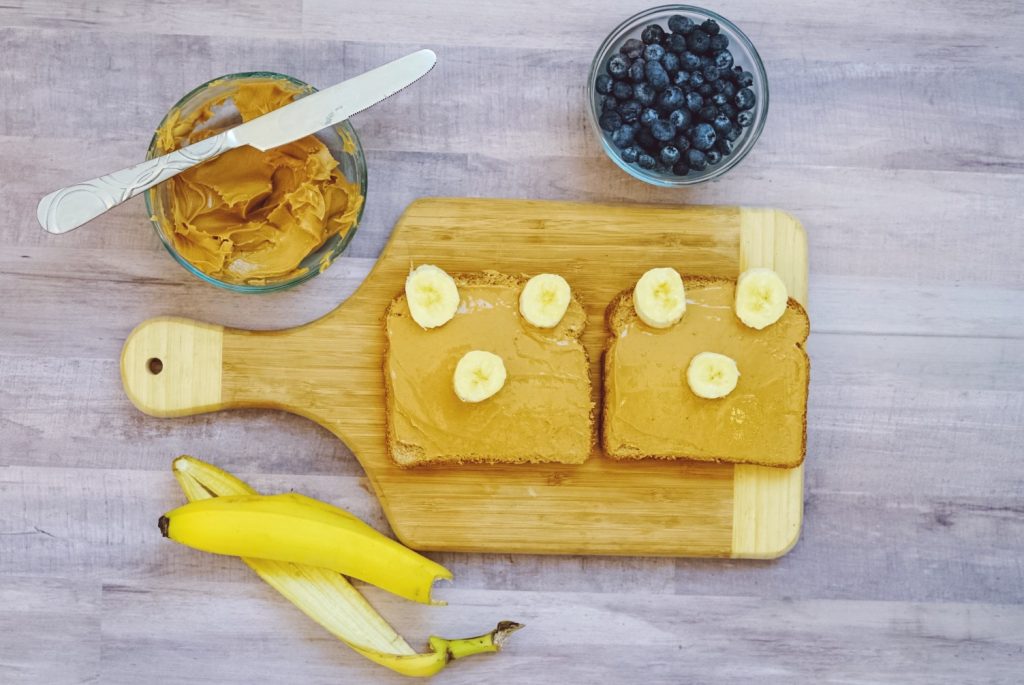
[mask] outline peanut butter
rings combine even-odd
[[[388,350],[385,365],[390,440],[402,449],[418,452],[418,461],[584,461],[592,448],[591,394],[586,353],[577,337],[586,319],[581,305],[574,300],[560,323],[553,329],[538,329],[525,322],[518,311],[519,288],[497,285],[459,285],[460,305],[453,319],[439,328],[425,330],[413,321],[404,295],[391,306],[387,318]],[[478,403],[464,403],[455,394],[452,374],[460,358],[469,350],[485,350],[501,356],[507,371],[506,384],[493,396]]]
[[[667,329],[652,329],[632,315],[613,323],[614,342],[606,357],[604,433],[605,448],[617,456],[685,457],[694,459],[795,466],[803,459],[809,362],[801,346],[809,332],[808,320],[802,308],[792,303],[779,321],[759,332],[742,324],[734,313],[735,283],[716,279],[687,280],[687,308],[680,322]],[[688,386],[685,373],[692,357],[705,350],[726,355],[736,361],[741,376],[735,389],[722,399],[704,399],[695,395]]]
[[[358,186],[346,180],[327,146],[312,135],[264,152],[244,145],[167,180],[169,238],[181,256],[205,273],[229,282],[259,284],[297,274],[300,262],[333,235],[347,233],[355,223],[363,200]],[[215,116],[215,111],[230,98],[244,122],[290,103],[300,88],[282,80],[240,81],[236,88],[183,118],[179,112],[172,113],[157,132],[158,148],[162,154],[216,134],[229,126],[204,125]]]

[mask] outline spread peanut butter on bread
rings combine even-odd
[[[437,463],[486,462],[514,463],[527,462],[583,463],[588,457],[595,441],[594,413],[587,355],[580,339],[586,318],[582,304],[572,295],[562,317],[552,327],[539,327],[528,322],[519,308],[527,279],[489,271],[452,276],[458,296],[457,306],[449,308],[451,286],[444,271],[428,265],[412,270],[404,292],[392,301],[385,315],[387,346],[384,366],[387,418],[387,443],[394,462],[403,466]],[[551,300],[545,292],[537,296]]]
[[[798,466],[804,460],[809,360],[803,347],[809,332],[809,320],[803,306],[783,294],[783,310],[776,320],[759,330],[744,323],[737,314],[737,282],[727,279],[685,275],[686,312],[673,325],[659,329],[642,321],[634,306],[632,289],[619,294],[607,308],[607,321],[611,334],[604,361],[603,448],[609,457],[623,459],[651,457],[755,464],[786,468]],[[732,372],[723,393],[694,393],[691,362],[712,356],[721,367],[712,373]],[[749,309],[749,293],[741,292],[740,304]]]

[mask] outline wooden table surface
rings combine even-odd
[[[1019,1],[731,2],[715,6],[746,30],[766,61],[772,88],[771,110],[761,142],[724,181],[683,191],[653,189],[630,179],[603,156],[584,120],[584,86],[593,51],[613,25],[646,5],[635,0],[366,2],[320,0],[131,2],[13,1],[0,11],[0,683],[398,683],[401,678],[362,659],[312,623],[234,560],[194,552],[160,539],[155,518],[183,500],[168,470],[173,456],[187,451],[244,475],[264,491],[294,489],[338,503],[386,529],[358,465],[340,442],[308,420],[269,411],[244,411],[169,421],[142,416],[122,394],[118,371],[120,345],[136,322],[171,313],[250,328],[296,325],[330,310],[358,286],[407,202],[430,195],[777,206],[802,219],[810,240],[811,381],[805,527],[791,554],[775,562],[433,554],[456,573],[446,609],[415,606],[368,588],[369,597],[417,647],[431,634],[471,635],[506,617],[528,624],[503,654],[457,663],[436,680],[445,683],[921,682],[1019,682],[1024,668],[1024,342],[1024,16]],[[423,45],[437,50],[439,65],[421,84],[353,119],[367,152],[371,180],[367,212],[346,258],[306,286],[269,297],[231,295],[200,283],[167,257],[136,199],[67,237],[46,236],[35,223],[35,203],[46,191],[139,161],[156,123],[181,93],[218,74],[268,68],[326,86]]]

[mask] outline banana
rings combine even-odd
[[[526,321],[539,328],[553,328],[562,320],[568,308],[571,298],[571,289],[568,283],[562,276],[554,274],[538,274],[527,281],[520,295],[519,306],[521,314]]]
[[[400,674],[416,677],[428,677],[441,671],[452,660],[475,654],[499,651],[506,637],[523,626],[503,620],[494,631],[477,637],[451,640],[434,636],[429,638],[430,651],[419,654],[381,617],[358,591],[342,575],[325,569],[298,564],[243,557],[243,561],[265,581],[311,618],[363,656]],[[171,464],[174,475],[190,502],[220,496],[259,494],[246,483],[213,465],[188,456],[181,456]]]
[[[424,264],[411,271],[405,282],[405,291],[410,312],[415,322],[425,329],[439,327],[453,318],[460,304],[460,298],[457,286],[453,278],[437,266]]]
[[[728,356],[712,352],[701,352],[693,357],[687,369],[686,375],[688,384],[691,389],[697,396],[708,399],[716,399],[726,396],[734,390],[738,382],[740,373],[734,360]]]
[[[406,599],[429,604],[432,585],[439,578],[451,580],[452,574],[444,567],[396,542],[343,510],[295,493],[270,496],[254,495],[227,496],[189,503],[166,514],[160,519],[160,529],[166,537],[193,548],[213,553],[299,563],[328,569],[369,582]]]
[[[633,289],[633,305],[638,316],[647,325],[656,328],[667,328],[679,321],[685,312],[686,304],[684,284],[678,272],[672,268],[654,268],[643,274]]]
[[[735,310],[738,317],[748,327],[760,330],[776,322],[787,310],[788,294],[785,284],[775,271],[767,268],[752,268],[742,273],[737,280],[735,304]]]
[[[507,375],[503,361],[501,357],[490,352],[478,350],[474,350],[465,354],[458,362],[453,377],[453,382],[455,393],[463,402],[474,403],[483,401],[497,393],[504,385]]]

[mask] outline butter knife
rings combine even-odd
[[[419,79],[431,70],[436,62],[435,52],[424,49],[300,99],[292,103],[216,135],[157,158],[97,178],[60,189],[47,195],[38,204],[37,217],[40,224],[48,233],[59,234],[69,232],[140,193],[194,166],[235,148],[246,145],[265,151],[335,125],[391,96]]]

